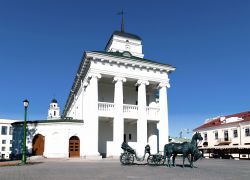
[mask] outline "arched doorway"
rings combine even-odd
[[[32,145],[32,155],[43,155],[44,149],[44,145],[45,137],[43,135],[39,134],[38,134],[33,138]]]
[[[69,157],[80,157],[80,139],[76,136],[72,136],[69,140]]]

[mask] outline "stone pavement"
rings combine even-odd
[[[0,166],[0,180],[126,180],[130,179],[157,180],[169,179],[174,180],[212,180],[216,179],[217,180],[231,179],[236,180],[250,180],[250,161],[239,160],[241,161],[231,160],[214,159],[210,160],[204,159],[197,162],[195,164],[198,168],[189,168],[191,167],[182,168],[178,166],[174,168],[169,168],[165,166],[131,165],[133,166],[122,166],[118,160],[104,160],[94,161],[78,159],[47,159],[40,162],[33,162],[33,164],[22,166]],[[181,164],[181,160],[177,159],[176,164]]]

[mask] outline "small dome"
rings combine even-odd
[[[52,99],[51,103],[57,103],[57,100],[56,99]]]

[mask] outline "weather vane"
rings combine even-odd
[[[122,8],[122,11],[117,13],[117,15],[121,15],[122,17],[121,28],[121,32],[125,32],[124,29],[124,15],[125,13]]]

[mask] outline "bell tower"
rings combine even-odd
[[[122,16],[121,26],[121,30],[119,31],[114,31],[109,40],[105,48],[105,51],[108,52],[114,52],[123,54],[123,52],[125,56],[133,56],[141,58],[145,57],[142,51],[142,39],[137,35],[126,32],[125,33],[124,22],[124,13],[123,11],[117,14]]]
[[[52,99],[52,100],[49,107],[48,111],[48,115],[47,119],[50,120],[56,119],[60,119],[60,109],[59,107],[56,99]]]

